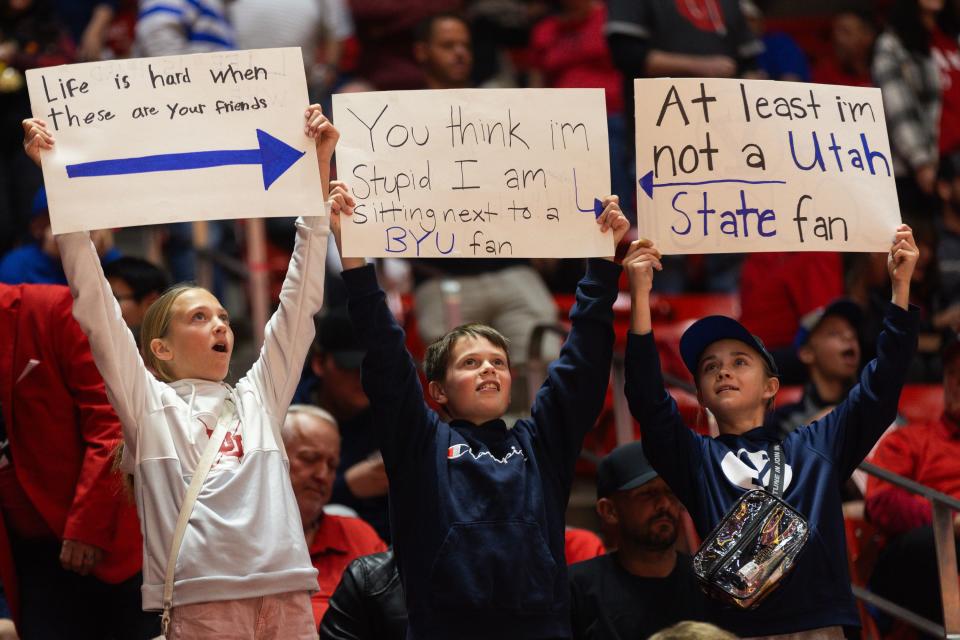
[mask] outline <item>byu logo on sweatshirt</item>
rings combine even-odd
[[[721,468],[729,481],[734,484],[748,490],[760,489],[769,483],[772,467],[768,452],[764,450],[752,452],[742,448],[735,453],[731,451],[726,454],[721,462]],[[788,488],[792,479],[792,467],[788,464],[784,464],[784,492]]]

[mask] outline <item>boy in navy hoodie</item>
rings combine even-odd
[[[626,360],[626,393],[632,414],[639,421],[647,458],[686,506],[701,536],[708,535],[742,494],[769,484],[770,468],[768,445],[782,438],[774,429],[761,426],[779,388],[776,365],[762,343],[734,319],[714,315],[694,323],[681,338],[681,355],[696,381],[700,403],[716,417],[720,434],[716,439],[700,436],[686,426],[664,385],[652,332],[649,296],[654,270],[660,270],[659,253],[648,240],[634,243],[622,263],[630,278],[633,310]],[[785,436],[782,441],[784,460],[784,499],[808,520],[810,536],[791,573],[753,610],[745,611],[716,603],[716,622],[743,637],[796,634],[800,637],[842,640],[842,626],[860,626],[850,586],[841,503],[842,485],[894,419],[906,371],[916,349],[918,312],[908,306],[910,279],[919,255],[909,226],[899,226],[887,259],[894,291],[877,344],[877,357],[864,368],[859,382],[830,414]]]
[[[364,259],[343,258],[343,278],[349,294],[349,313],[367,353],[362,366],[362,381],[375,415],[388,476],[392,536],[409,612],[408,638],[453,639],[553,639],[570,637],[569,592],[564,555],[564,515],[581,442],[601,411],[608,380],[614,340],[612,307],[621,270],[612,260],[590,260],[570,316],[572,327],[558,360],[552,364],[531,410],[531,418],[519,420],[509,429],[502,419],[510,399],[511,378],[506,340],[489,326],[474,324],[457,328],[430,347],[425,363],[431,398],[443,408],[444,418],[427,407],[413,360],[405,348],[404,335],[388,308],[372,267]],[[618,242],[630,226],[612,195],[596,222]],[[342,197],[332,205],[331,226],[340,249],[340,213],[352,213],[353,200]]]

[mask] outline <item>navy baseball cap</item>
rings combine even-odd
[[[712,343],[725,339],[733,339],[743,342],[757,351],[766,362],[775,376],[779,376],[779,370],[773,358],[759,338],[751,333],[741,324],[730,317],[719,315],[713,315],[698,320],[685,331],[680,340],[680,350],[682,358],[687,368],[696,380],[698,364],[703,353]]]
[[[798,349],[803,346],[822,321],[829,316],[838,316],[847,320],[859,335],[863,314],[859,305],[847,298],[838,298],[826,306],[814,310],[801,317],[798,330],[794,340],[794,347]]]
[[[645,456],[641,443],[637,441],[619,446],[601,460],[598,466],[597,485],[597,499],[607,497],[617,491],[628,490],[642,485],[652,480],[658,476]]]

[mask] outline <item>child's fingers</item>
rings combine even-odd
[[[602,202],[605,208],[612,203],[619,204],[619,196],[612,194],[602,198]]]

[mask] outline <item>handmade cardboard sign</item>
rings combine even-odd
[[[772,81],[717,79],[664,79],[635,79],[639,235],[653,239],[664,254],[779,251],[888,251],[900,216],[880,89]]]
[[[603,209],[601,199],[610,192],[610,180],[605,104],[602,89],[555,90],[479,89],[363,93],[334,95],[334,122],[341,133],[337,154],[338,178],[347,182],[357,203],[354,215],[345,219],[343,230],[344,254],[349,257],[573,257],[613,255],[612,233],[601,234],[595,219]]]
[[[37,69],[26,72],[33,116],[44,120],[55,137],[55,148],[42,154],[43,171],[54,232],[198,220],[323,214],[324,206],[314,141],[304,134],[304,113],[309,103],[301,53],[297,47],[108,61]]]

